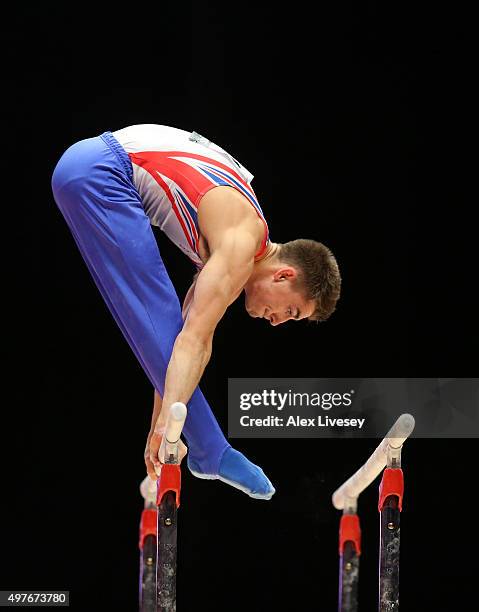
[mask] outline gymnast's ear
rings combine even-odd
[[[291,266],[285,266],[283,265],[274,272],[273,277],[274,282],[280,282],[286,280],[294,280],[298,276],[297,272],[295,268]]]

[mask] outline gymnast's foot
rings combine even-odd
[[[193,458],[189,454],[187,460],[189,469],[194,476],[204,479],[218,479],[244,492],[253,498],[268,500],[273,496],[275,490],[272,484],[263,472],[263,470],[248,460],[244,455],[233,448],[229,447],[224,453],[220,463],[218,475],[203,473]]]

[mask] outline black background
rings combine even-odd
[[[2,432],[0,589],[69,589],[74,610],[136,610],[138,567],[137,530],[142,504],[137,487],[144,476],[143,455],[154,392],[98,293],[50,192],[50,176],[61,154],[72,142],[137,123],[159,123],[200,132],[233,154],[255,174],[254,185],[275,242],[301,237],[323,240],[336,254],[343,275],[343,293],[337,312],[326,324],[291,323],[275,328],[247,316],[240,298],[217,327],[213,355],[201,385],[226,432],[227,377],[472,376],[477,362],[474,201],[467,189],[470,93],[472,83],[466,13],[413,3],[304,3],[248,5],[181,2],[104,7],[94,5],[18,7],[3,15],[3,147],[4,345],[6,369]],[[329,503],[332,490],[368,456],[376,441],[334,441],[238,440],[236,446],[264,468],[278,490],[271,503],[254,500],[220,483],[195,480],[185,468],[179,538],[178,610],[335,610],[337,586],[337,528],[340,516]],[[406,487],[401,549],[401,610],[474,610],[476,563],[468,520],[475,521],[471,490],[477,441],[411,440],[404,451]],[[361,559],[360,610],[375,609],[377,577],[377,493],[375,485],[360,497],[364,552]],[[194,270],[156,229],[159,247],[181,298]]]

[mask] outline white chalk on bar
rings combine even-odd
[[[176,402],[171,405],[167,421],[165,432],[166,442],[170,444],[174,444],[179,441],[187,414],[187,410],[186,405],[180,402]]]
[[[157,481],[152,479],[147,475],[140,485],[140,493],[147,503],[156,503],[157,485]]]
[[[400,448],[404,442],[413,431],[415,424],[414,417],[410,414],[405,413],[400,416],[391,428],[386,436],[361,468],[356,472],[342,485],[333,493],[332,500],[333,506],[339,510],[343,510],[346,497],[355,499],[378,476],[387,464],[387,455],[388,447],[396,448]]]

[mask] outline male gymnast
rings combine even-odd
[[[198,385],[211,355],[214,330],[229,306],[244,290],[246,309],[250,316],[264,318],[275,326],[290,320],[324,321],[333,312],[340,293],[341,279],[336,261],[329,249],[319,242],[301,239],[281,244],[270,241],[267,224],[251,185],[253,176],[231,155],[199,134],[161,125],[136,125],[77,142],[67,149],[57,164],[52,177],[53,194],[92,276],[107,305],[154,388],[154,406],[145,452],[147,474],[155,480],[161,467],[162,440],[169,406],[177,400],[188,405],[188,415],[183,432],[189,448],[187,463],[190,470],[196,477],[221,480],[257,499],[270,499],[276,490],[262,470],[228,443]],[[158,226],[190,259],[198,270],[181,307],[161,257],[151,225]],[[182,442],[180,461],[188,450]]]

